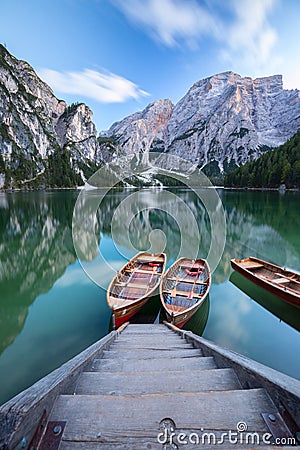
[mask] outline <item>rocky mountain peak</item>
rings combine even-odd
[[[169,120],[172,114],[174,106],[169,99],[163,99],[151,103],[142,111],[131,115],[119,122],[116,122],[108,131],[101,134],[103,136],[114,137],[122,147],[128,155],[137,155],[141,152],[149,152],[152,144],[159,134],[163,134]]]
[[[166,152],[183,157],[199,167],[205,167],[209,174],[226,171],[230,168],[245,163],[250,159],[256,158],[265,150],[283,144],[300,129],[300,105],[299,90],[283,90],[282,75],[276,75],[252,79],[229,71],[208,77],[195,83],[181,100],[174,106],[167,100],[150,104],[143,112],[130,116],[115,124],[106,133],[107,137],[114,135],[129,154],[148,151]],[[164,109],[163,122],[159,123],[160,113]]]
[[[278,75],[269,76],[267,77],[257,78],[253,80],[253,84],[256,89],[264,90],[265,91],[269,91],[273,93],[279,92],[283,90],[283,84],[282,75],[278,74]]]
[[[253,79],[230,71],[216,74],[198,81],[188,90],[187,94],[174,105],[168,98],[152,102],[144,110],[135,113],[114,124],[97,138],[97,131],[92,119],[92,112],[84,103],[68,105],[55,96],[51,88],[38,77],[33,69],[27,62],[18,60],[0,44],[0,185],[17,185],[21,187],[26,183],[37,180],[37,185],[51,182],[51,177],[57,178],[53,185],[64,185],[64,177],[56,170],[55,163],[61,167],[60,172],[68,172],[67,185],[73,185],[90,176],[100,161],[119,160],[120,153],[127,161],[136,156],[147,161],[149,152],[165,152],[179,156],[206,170],[209,175],[229,170],[259,156],[263,152],[284,143],[300,129],[300,91],[283,89],[281,74]],[[47,172],[52,163],[52,171]],[[7,181],[12,175],[12,181]]]
[[[82,175],[82,166],[87,163],[94,162],[100,155],[96,128],[92,120],[92,112],[84,103],[67,106],[66,102],[57,98],[50,87],[38,77],[34,70],[27,62],[18,60],[7,51],[5,47],[0,45],[0,176],[2,174],[0,185],[7,174],[12,173],[15,180],[22,184],[26,180],[34,180],[39,176],[41,180],[46,169],[48,156],[58,153],[58,161],[63,152],[70,151],[72,170]]]

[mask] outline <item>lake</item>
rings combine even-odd
[[[186,189],[172,189],[172,193],[181,201],[170,201],[167,210],[155,203],[159,193],[151,190],[143,190],[138,194],[140,203],[136,209],[136,202],[125,202],[134,191],[111,191],[106,194],[98,210],[94,226],[97,246],[102,256],[111,268],[110,272],[100,265],[92,251],[84,262],[85,272],[77,258],[72,239],[72,217],[78,191],[52,191],[0,193],[0,403],[4,402],[109,332],[111,328],[111,314],[106,302],[106,291],[113,269],[118,269],[134,254],[133,247],[142,250],[150,248],[149,235],[154,228],[163,231],[156,237],[165,243],[169,266],[177,257],[183,242],[187,253],[195,250],[190,220],[183,207],[183,201],[195,218],[200,232],[199,256],[206,257],[210,247],[212,232],[209,218],[201,202],[194,192]],[[219,189],[218,193],[223,205],[226,222],[226,243],[222,257],[213,275],[209,298],[185,327],[206,338],[294,377],[300,379],[300,310],[286,304],[251,283],[231,270],[230,259],[253,255],[300,272],[300,194],[295,192],[281,194],[275,192],[234,191]],[[159,321],[160,305],[158,297],[153,297],[135,320],[142,322]],[[101,287],[91,280],[93,272]],[[79,245],[86,245],[83,234]],[[113,222],[113,239],[111,232]]]

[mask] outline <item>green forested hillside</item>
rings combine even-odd
[[[255,161],[251,161],[226,175],[224,184],[228,187],[261,187],[278,188],[281,184],[285,184],[287,188],[300,188],[300,132],[297,132],[291,139],[281,146],[274,150],[270,151],[263,155]]]

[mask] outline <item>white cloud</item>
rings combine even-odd
[[[232,9],[235,17],[234,21],[228,28],[225,35],[227,47],[227,56],[229,60],[233,60],[237,57],[240,57],[244,63],[248,63],[249,66],[253,65],[260,66],[268,63],[277,38],[276,32],[271,26],[268,21],[268,15],[276,4],[276,0],[242,0],[232,0]]]
[[[231,62],[240,62],[249,67],[254,65],[258,67],[269,63],[271,59],[271,53],[277,38],[275,31],[268,22],[268,15],[276,4],[278,0],[235,0],[202,2],[202,7],[197,0],[111,0],[118,7],[129,20],[138,25],[155,39],[167,46],[171,47],[184,44],[191,45],[200,44],[204,38],[208,38],[218,46],[221,59]]]
[[[199,36],[207,33],[218,34],[218,23],[214,17],[194,0],[185,1],[175,0],[114,0],[114,2],[117,6],[125,15],[130,20],[146,29],[150,33],[152,37],[168,46],[174,46],[178,44],[183,40],[187,43],[192,44],[198,40]]]
[[[94,70],[86,69],[80,72],[61,72],[45,68],[38,71],[38,75],[51,86],[54,91],[65,94],[73,94],[91,98],[102,103],[122,103],[132,98],[137,100],[141,97],[150,95],[148,93],[140,89],[135,83],[120,76],[109,72],[102,72]]]
[[[298,67],[297,68],[295,63],[295,67],[294,69],[293,65],[290,67],[286,67],[286,72],[284,76],[283,77],[283,85],[284,89],[299,89],[300,91],[300,83],[299,78],[300,68],[298,63]]]

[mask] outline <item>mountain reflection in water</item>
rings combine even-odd
[[[55,191],[51,192],[0,193],[0,383],[1,387],[0,402],[5,400],[103,336],[108,332],[111,313],[106,303],[106,292],[88,278],[77,260],[72,241],[72,221],[73,209],[78,195],[78,191]],[[269,312],[267,304],[260,301],[250,302],[243,292],[243,283],[232,284],[229,280],[231,273],[230,259],[252,255],[300,271],[300,194],[288,193],[281,197],[277,192],[246,192],[219,190],[226,216],[226,245],[220,262],[213,276],[210,298],[185,327],[232,349],[243,353],[292,375],[299,376],[299,365],[292,356],[288,357],[287,348],[299,347],[299,323],[296,315],[290,320],[278,310]],[[166,252],[169,266],[177,257],[183,241],[188,253],[194,251],[195,241],[191,224],[178,202],[168,202],[166,213],[160,204],[155,209],[155,192],[144,190],[140,195],[144,210],[126,209],[122,203],[133,191],[114,191],[107,193],[98,210],[95,228],[100,250],[104,258],[117,270],[135,253],[128,246],[128,237],[137,251],[150,248],[149,235],[152,229],[161,229],[166,237]],[[184,189],[171,189],[191,210],[199,227],[200,237],[199,256],[206,257],[209,251],[211,233],[209,217],[198,197],[191,191]],[[82,233],[81,245],[87,253],[86,264],[91,264],[106,288],[111,277],[95,264],[95,249],[90,252],[92,235]],[[160,313],[159,298],[149,303],[143,312],[143,321],[154,321]],[[274,329],[282,345],[271,356],[267,342],[272,340]],[[116,248],[111,236],[111,225],[118,207],[118,221],[114,223],[121,255]],[[123,224],[132,216],[127,234]],[[89,220],[89,214],[86,210],[81,223]],[[264,341],[258,343],[260,333],[264,335]],[[20,360],[25,361],[20,369],[18,364]],[[288,324],[278,322],[278,317]],[[88,195],[97,196],[96,191]],[[177,223],[180,217],[181,229]]]

